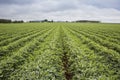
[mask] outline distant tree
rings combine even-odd
[[[29,23],[38,23],[42,21],[40,21],[29,21]]]
[[[43,22],[47,22],[51,23],[55,21],[52,20],[50,21],[46,19],[42,20],[37,20],[29,21],[29,23],[38,23]]]
[[[20,23],[24,23],[24,21],[22,20],[20,21],[18,22]]]
[[[24,23],[24,21],[22,20],[18,21],[16,20],[11,22],[16,23]]]
[[[77,22],[82,22],[87,23],[85,22],[92,23],[100,23],[100,21],[96,21],[88,20],[79,20],[75,21],[75,22],[79,23]]]
[[[54,22],[52,19],[51,22]]]
[[[47,22],[49,21],[46,19],[42,21]]]
[[[55,22],[52,20],[50,21],[46,21],[50,23],[51,23]]]
[[[47,21],[49,20],[45,19],[40,22],[49,22]]]
[[[64,22],[68,22],[70,21],[66,21]]]
[[[10,23],[13,22],[9,19],[0,19],[0,23]]]

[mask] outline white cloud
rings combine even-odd
[[[84,19],[87,20],[98,20],[106,22],[119,22],[120,24],[120,10],[116,9],[117,8],[103,7],[103,8],[90,4],[90,1],[89,4],[84,2],[83,3],[82,5],[82,1],[84,0],[81,0],[81,3],[79,3],[79,0],[74,1],[72,0],[68,0],[70,1],[66,0],[66,1],[64,0],[35,0],[33,3],[24,5],[10,4],[12,5],[0,5],[0,18],[18,19],[29,20],[40,20],[45,19],[62,20],[71,20],[69,21],[76,20]]]

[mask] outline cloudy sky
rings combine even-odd
[[[55,20],[66,20],[70,21],[77,20],[97,20],[105,22],[111,22],[120,23],[120,0],[0,0],[0,18],[9,19],[16,20],[14,19],[21,20],[26,20],[24,21],[33,20],[40,20],[44,19]]]

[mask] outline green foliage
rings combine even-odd
[[[119,80],[120,78],[120,30],[120,24],[111,24],[89,23],[25,23],[21,24],[17,23],[18,24],[0,24],[0,80]]]

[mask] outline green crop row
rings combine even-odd
[[[0,24],[0,80],[119,80],[120,78],[120,41],[119,43],[120,37],[120,30],[120,24],[115,24],[83,23],[25,23],[21,24]]]

